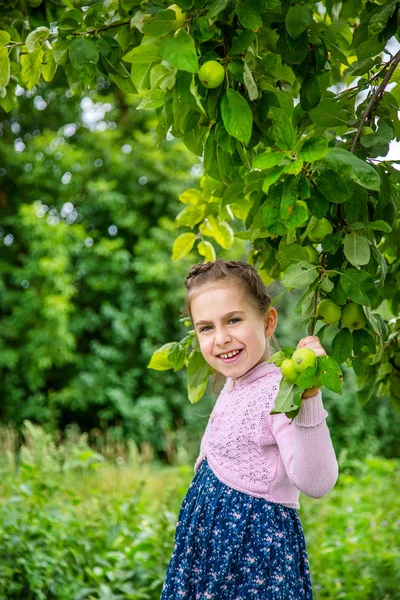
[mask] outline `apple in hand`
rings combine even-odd
[[[305,371],[309,367],[314,367],[316,363],[317,357],[316,352],[310,348],[305,347],[301,347],[294,352],[291,360],[297,372],[301,373]]]
[[[280,367],[281,372],[285,380],[289,383],[295,383],[300,373],[296,370],[292,360],[289,358],[285,358],[287,359],[284,359]]]

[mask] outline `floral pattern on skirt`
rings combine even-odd
[[[169,563],[160,600],[254,600],[312,600],[312,588],[305,540],[297,510],[234,490],[219,480],[205,458],[191,483],[181,506],[176,529],[174,549]]]

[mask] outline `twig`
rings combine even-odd
[[[392,63],[385,76],[382,82],[373,94],[363,114],[357,131],[355,136],[351,147],[350,152],[354,153],[358,142],[360,138],[362,129],[366,120],[377,102],[379,102],[380,98],[394,71],[397,65],[400,61],[400,51],[398,51],[392,60]]]
[[[68,35],[78,36],[93,35],[98,33],[109,29],[126,25],[130,25],[130,20],[128,21],[118,22],[96,29],[90,29],[80,32],[74,32]],[[4,46],[7,48],[12,49],[15,47],[25,45],[26,41],[20,42],[12,42]],[[60,35],[57,33],[52,33],[42,42],[49,41]]]

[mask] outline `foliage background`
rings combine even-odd
[[[66,79],[60,68],[52,82],[15,88],[17,75],[14,71],[11,85],[18,93],[18,109],[7,94],[0,102],[7,111],[0,114],[0,313],[1,473],[0,598],[108,600],[157,599],[172,545],[177,512],[192,475],[192,467],[214,399],[210,389],[198,405],[188,403],[186,376],[182,371],[151,372],[146,368],[154,350],[167,340],[178,340],[186,333],[178,318],[184,295],[183,281],[189,266],[200,258],[191,251],[180,261],[171,261],[171,247],[180,230],[176,217],[183,209],[177,198],[187,187],[198,187],[203,165],[177,138],[161,142],[154,111],[137,112],[138,98],[113,85],[105,74],[95,73],[91,87],[80,96],[76,75],[70,70]],[[341,479],[334,492],[318,504],[304,497],[302,519],[308,538],[317,597],[378,600],[397,599],[399,590],[398,497],[399,420],[387,395],[374,397],[362,408],[358,402],[354,372],[344,366],[345,383],[342,397],[324,390],[324,404],[329,412],[328,423],[340,463]],[[277,303],[280,318],[277,333],[281,346],[294,343],[307,333],[303,320],[295,310],[301,293],[292,289]],[[252,245],[249,240],[237,237],[229,250],[213,240],[219,256],[247,260]],[[47,22],[56,4],[32,1],[21,7],[30,12],[32,28]],[[392,119],[398,137],[397,113],[399,84],[392,95],[386,96],[376,116]],[[335,23],[340,53],[351,49],[347,29]],[[396,277],[394,261],[382,294],[394,299]],[[343,80],[343,69],[333,60],[332,75],[335,81]],[[233,232],[247,236],[239,219],[229,223]],[[347,16],[358,4],[350,1],[343,6]],[[332,333],[323,340],[328,352],[332,351]],[[271,286],[274,297],[283,290],[279,282]],[[126,13],[132,8],[128,0],[119,4]],[[19,449],[16,471],[14,449]],[[44,427],[35,429],[26,419]],[[156,457],[151,469],[145,463]]]

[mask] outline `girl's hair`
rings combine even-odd
[[[187,316],[191,318],[190,305],[192,293],[194,289],[201,286],[205,283],[228,279],[235,279],[242,287],[249,302],[262,314],[269,308],[271,301],[264,284],[256,269],[247,263],[239,261],[226,261],[223,259],[218,259],[212,262],[200,263],[192,266],[185,280],[185,286],[187,291],[187,295],[184,307]]]
[[[212,262],[199,263],[192,266],[185,280],[185,285],[187,292],[185,303],[182,312],[182,316],[189,317],[193,326],[193,321],[190,309],[190,305],[193,294],[197,288],[206,283],[230,279],[235,280],[241,285],[247,299],[260,314],[264,315],[271,303],[271,299],[261,278],[256,269],[252,266],[245,262],[239,261],[226,261],[223,259],[218,259]],[[225,380],[224,376],[216,371],[212,385],[212,392],[216,393]],[[279,344],[273,335],[272,340],[276,348],[279,349]]]

